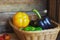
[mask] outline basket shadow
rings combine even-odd
[[[56,40],[60,40],[60,30],[59,32]]]
[[[9,23],[8,19],[7,22],[5,26],[6,26],[6,32],[9,33],[14,33],[13,29]]]

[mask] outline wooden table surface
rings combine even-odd
[[[9,33],[10,37],[11,35],[11,40],[18,40],[18,38],[15,33]]]

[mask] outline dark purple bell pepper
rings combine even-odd
[[[33,13],[34,11],[39,18],[39,21],[37,22],[39,26],[40,26],[44,29],[48,29],[52,27],[50,26],[52,26],[49,18],[47,17],[42,18],[39,12],[35,9],[34,8]],[[41,19],[42,19],[42,20],[41,21]]]

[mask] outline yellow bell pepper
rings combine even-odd
[[[21,27],[25,27],[29,25],[30,20],[28,15],[24,12],[17,12],[13,17],[13,23],[15,26],[20,28]]]

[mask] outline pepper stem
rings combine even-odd
[[[41,16],[39,12],[35,9],[33,9],[33,12],[35,12],[37,16],[41,19]]]

